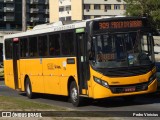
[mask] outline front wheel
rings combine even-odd
[[[81,105],[82,105],[83,99],[83,98],[79,96],[79,92],[75,81],[73,81],[72,83],[71,81],[70,88],[70,101],[72,102],[73,106],[77,107]]]
[[[31,99],[32,97],[33,99],[32,87],[30,81],[30,79],[28,78],[26,78],[25,86],[25,90],[27,97]]]

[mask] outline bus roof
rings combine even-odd
[[[46,33],[54,32],[58,31],[67,30],[73,29],[86,27],[86,21],[77,22],[70,24],[63,25],[61,22],[62,21],[50,24],[45,24],[36,26],[31,30],[27,30],[26,32],[22,32],[14,34],[6,35],[5,34],[4,39],[10,38],[21,37],[26,36],[39,34]]]
[[[86,27],[86,23],[90,21],[94,21],[107,19],[110,20],[126,19],[130,19],[141,18],[139,17],[130,17],[118,16],[116,17],[103,17],[91,19],[79,21],[71,21],[71,22],[66,24],[65,22],[61,22],[61,21],[53,23],[44,24],[35,26],[32,30],[27,30],[26,32],[22,32],[14,34],[5,35],[4,38],[5,39],[9,38],[22,37],[28,36],[45,33],[55,32],[58,31],[67,30],[79,28],[83,28]],[[142,18],[144,18],[143,16]]]

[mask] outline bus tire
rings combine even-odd
[[[26,78],[25,85],[25,91],[28,98],[32,99],[33,97],[33,95],[31,83],[29,78]]]
[[[70,98],[70,100],[73,105],[73,106],[77,107],[81,105],[82,105],[83,99],[82,101],[83,98],[79,96],[79,92],[75,81],[72,81],[70,85],[70,92],[69,90],[70,94],[69,92]]]

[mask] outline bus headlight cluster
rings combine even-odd
[[[103,80],[99,79],[101,78],[93,77],[94,81],[99,84],[107,88],[109,88],[109,86],[107,82]]]
[[[156,73],[155,73],[151,75],[149,79],[149,84],[151,84],[153,80],[155,80],[157,76],[156,77]]]

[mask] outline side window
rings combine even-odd
[[[39,36],[38,39],[38,44],[39,56],[47,56],[48,55],[47,48],[47,35],[43,36]]]
[[[73,32],[65,32],[67,33],[63,33],[61,34],[62,38],[61,36],[62,51],[62,54],[65,55],[74,55],[75,54],[74,51],[74,41]]]
[[[142,37],[141,35],[141,44],[142,52],[144,52],[148,53],[149,48],[148,45],[147,36],[143,35]],[[146,46],[145,47],[145,45],[146,45]]]
[[[59,42],[60,36],[59,34],[51,34],[53,35],[49,35],[49,55],[53,56],[57,56],[60,55],[60,46]]]
[[[5,43],[5,51],[6,59],[12,59],[12,57],[13,45],[11,40],[6,40]]]
[[[30,37],[29,40],[29,50],[30,52],[29,53],[30,57],[37,57],[38,56],[37,47],[37,37]]]
[[[20,56],[23,57],[28,57],[29,56],[28,47],[28,39],[26,38],[21,38],[20,41]]]

